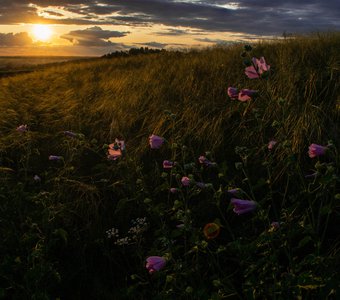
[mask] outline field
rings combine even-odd
[[[339,259],[340,143],[340,36],[338,32],[270,42],[195,50],[186,53],[172,52],[57,64],[31,73],[0,79],[0,255],[0,299],[336,299],[340,297]]]
[[[91,59],[88,57],[64,57],[60,56],[52,57],[31,56],[26,57],[14,56],[0,56],[0,77],[5,77],[10,76],[17,75],[21,73],[29,73],[35,70],[40,70],[49,66],[52,64],[58,64],[74,60],[82,60]]]

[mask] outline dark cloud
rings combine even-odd
[[[148,42],[146,43],[139,43],[137,44],[141,45],[154,48],[161,48],[161,49],[165,48],[168,44],[164,43],[152,42]]]
[[[227,45],[233,43],[235,43],[227,40],[218,39],[202,38],[197,38],[194,40],[201,42],[208,43],[212,43],[220,45]]]
[[[182,1],[168,0],[114,0],[72,0],[68,1],[62,0],[32,0],[28,1],[18,0],[1,0],[0,15],[0,24],[10,24],[28,22],[42,22],[70,24],[106,24],[135,26],[137,25],[150,26],[154,24],[161,24],[173,27],[181,26],[199,30],[213,32],[217,31],[222,32],[227,31],[261,35],[281,34],[284,30],[297,33],[328,30],[340,30],[340,0],[287,0],[283,1],[263,0],[237,0],[233,1],[221,0]],[[64,11],[64,19],[45,18],[37,16],[37,6],[45,8],[53,15],[53,11],[51,7],[55,6]],[[181,35],[186,33],[175,28],[169,31],[164,35]],[[68,12],[77,13],[77,18],[66,18]],[[60,10],[54,16],[59,16]]]
[[[20,33],[13,34],[15,33],[11,33],[3,34],[5,33],[0,33],[0,47],[21,47],[25,46],[32,45],[32,40],[29,36],[27,32],[20,32]]]
[[[186,30],[176,29],[172,28],[167,30],[153,33],[156,35],[167,36],[178,36],[190,34],[192,33]]]
[[[96,26],[82,30],[78,30],[72,31],[67,34],[62,35],[61,38],[65,39],[71,42],[76,45],[85,46],[109,46],[113,44],[109,39],[114,38],[126,36],[130,32],[124,32],[105,30],[97,26]]]

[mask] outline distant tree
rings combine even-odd
[[[146,54],[150,54],[163,53],[167,51],[164,49],[150,49],[147,47],[142,47],[140,48],[131,48],[127,51],[117,51],[106,54],[101,57],[104,58],[110,58],[119,57],[132,56]]]

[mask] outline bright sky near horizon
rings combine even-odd
[[[319,31],[340,31],[340,0],[288,0],[284,1],[274,0],[237,0],[233,1],[219,0],[71,0],[0,0],[0,55],[71,55],[96,56],[119,50],[126,50],[132,47],[166,48],[181,48],[207,46],[238,41],[246,41],[262,38],[280,37],[284,31],[288,33],[307,33]]]

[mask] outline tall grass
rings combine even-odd
[[[167,53],[70,63],[25,75],[0,79],[0,171],[1,221],[7,223],[0,232],[5,243],[0,247],[3,260],[0,271],[2,285],[0,297],[47,299],[51,297],[81,299],[87,296],[94,299],[178,299],[225,299],[229,297],[237,299],[291,299],[298,297],[313,299],[338,294],[339,282],[335,278],[339,247],[338,232],[334,227],[339,214],[334,198],[339,192],[339,157],[337,153],[314,165],[307,154],[310,143],[332,144],[333,149],[339,149],[339,110],[340,37],[338,32],[253,44],[252,56],[264,56],[272,68],[269,80],[250,80],[245,75],[241,54],[243,45],[213,48],[185,53]],[[130,220],[146,215],[149,223],[146,236],[131,247],[112,244],[105,236],[105,231],[112,227],[127,231],[131,225]],[[228,206],[230,195],[225,191],[232,186],[239,186],[246,195],[260,203],[262,209],[249,223],[242,216],[241,221],[232,215]],[[183,174],[211,182],[213,190],[186,194],[176,200],[167,191]],[[144,269],[145,255],[156,251],[165,252],[172,264],[166,275],[149,278]],[[258,90],[259,97],[248,103],[241,103],[228,99],[226,90],[228,86]],[[205,243],[201,230],[204,224],[219,218],[224,232],[219,242]],[[117,137],[126,141],[126,157],[113,163],[106,160],[107,145]],[[220,168],[211,171],[192,169],[188,165],[208,150]],[[184,166],[177,170],[176,180],[161,170],[161,161],[172,158]],[[166,138],[168,147],[151,152],[147,139],[152,133]],[[194,227],[183,236],[170,228],[183,217]],[[274,219],[280,219],[285,225],[278,235],[268,236],[266,227]],[[303,177],[315,170],[321,174],[321,180],[308,181]],[[69,139],[62,134],[66,129],[83,134],[75,139]],[[272,154],[268,152],[267,143],[275,138],[279,145]],[[21,135],[14,129],[21,124],[28,124],[29,131]],[[62,162],[48,162],[48,155],[63,155]],[[42,177],[41,183],[32,179],[35,173]]]

